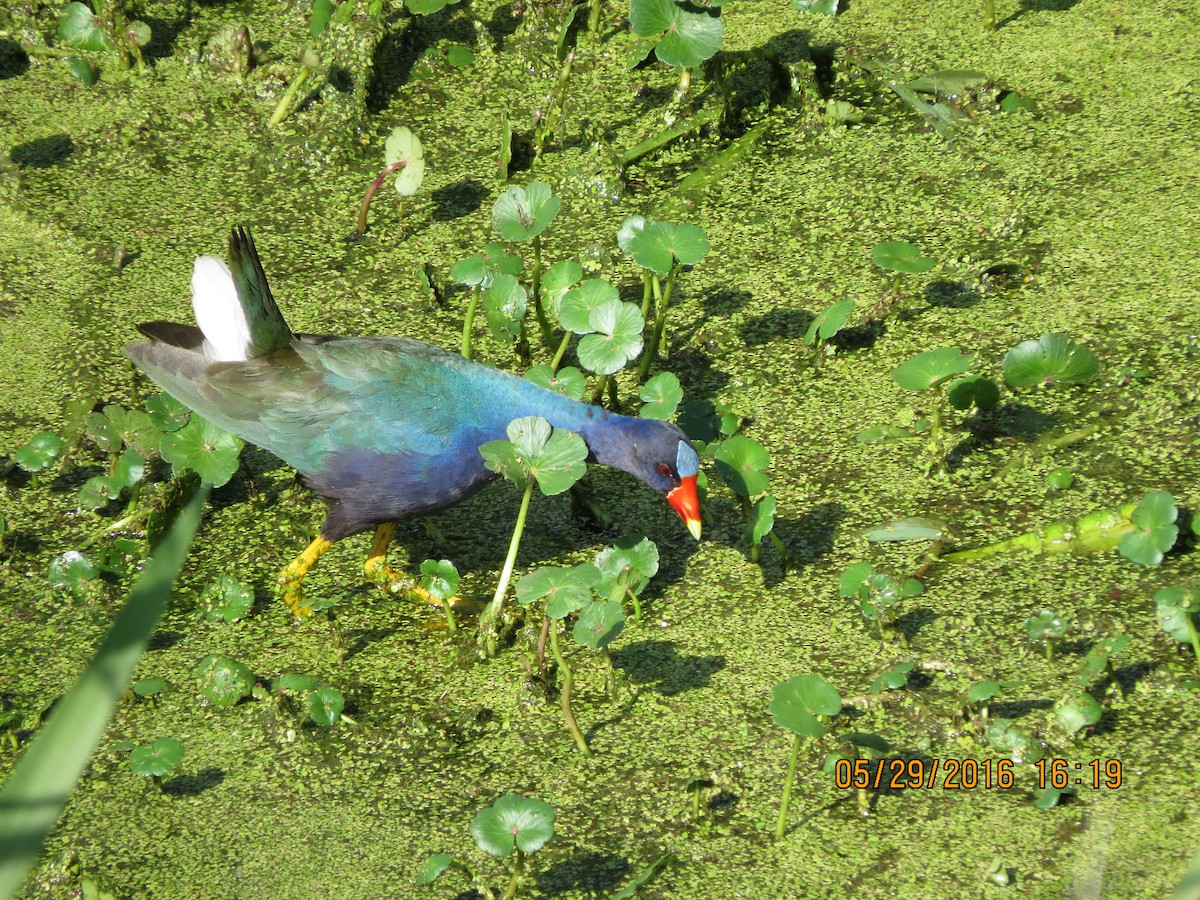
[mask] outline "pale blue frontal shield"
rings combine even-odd
[[[681,478],[697,475],[699,464],[698,455],[689,443],[682,441],[678,444],[676,464],[676,473]]]

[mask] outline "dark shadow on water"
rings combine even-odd
[[[73,154],[75,148],[72,138],[65,134],[57,134],[33,140],[13,147],[9,155],[13,162],[25,168],[49,168],[63,162]]]
[[[372,645],[387,639],[396,633],[399,629],[395,627],[377,628],[348,631],[344,636],[348,646],[343,657],[343,661],[348,661]]]
[[[594,852],[557,863],[537,877],[537,888],[551,897],[571,892],[586,892],[590,895],[608,896],[627,881],[632,871],[629,861],[623,857]]]
[[[727,662],[723,656],[682,656],[677,653],[674,643],[669,641],[640,641],[611,651],[612,664],[617,668],[624,670],[633,682],[640,685],[649,685],[664,696],[673,696],[692,689],[708,686],[713,674],[725,668]]]
[[[1019,719],[1035,711],[1048,709],[1053,706],[1053,701],[1041,699],[1031,699],[1016,701],[1001,701],[990,703],[989,712],[992,719],[1002,718]]]
[[[929,307],[954,308],[968,308],[976,305],[982,300],[982,296],[977,288],[960,281],[937,280],[927,285],[924,290],[924,296]]]
[[[175,44],[184,27],[193,24],[190,17],[182,17],[173,21],[147,16],[141,16],[142,20],[151,28],[151,40],[143,49],[143,56],[148,62],[171,57],[175,51]]]
[[[1021,8],[1006,18],[996,21],[996,31],[1031,12],[1063,12],[1071,10],[1078,4],[1080,0],[1021,0]]]
[[[951,448],[947,455],[947,462],[952,471],[961,467],[970,454],[1006,440],[1015,440],[1029,445],[1061,425],[1061,416],[1045,413],[1023,404],[1014,403],[1004,405],[994,410],[976,414],[967,419],[962,426],[969,434],[966,438]]]
[[[209,789],[219,786],[225,778],[224,770],[209,766],[192,775],[179,775],[162,784],[165,793],[175,796],[196,796]]]
[[[17,77],[27,72],[30,66],[30,60],[28,55],[18,42],[8,39],[0,39],[0,79]]]
[[[739,325],[739,334],[748,346],[758,346],[769,343],[776,338],[803,340],[807,330],[815,317],[813,313],[803,309],[793,308],[775,308],[764,314],[753,316]]]
[[[436,221],[450,221],[468,216],[479,210],[491,193],[482,183],[470,178],[465,178],[452,184],[436,189],[430,194],[433,201],[432,219]]]
[[[935,621],[937,617],[936,611],[929,607],[919,607],[903,613],[895,619],[894,626],[904,637],[907,641],[911,642],[921,629]],[[929,677],[916,674],[909,676],[908,683],[910,688],[918,689],[918,679]]]
[[[160,629],[153,634],[149,640],[147,646],[147,651],[167,649],[172,647],[184,640],[186,636],[182,632]]]

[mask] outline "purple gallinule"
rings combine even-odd
[[[301,593],[304,575],[334,541],[374,528],[375,536],[363,570],[374,583],[433,602],[431,596],[387,566],[386,553],[396,520],[438,512],[471,496],[493,478],[477,448],[487,441],[506,438],[506,427],[513,418],[536,415],[557,427],[578,433],[588,446],[589,460],[629,472],[665,497],[698,540],[702,526],[696,488],[698,456],[682,431],[670,423],[624,416],[572,400],[523,379],[413,339],[293,334],[276,305],[250,233],[235,227],[229,241],[229,265],[213,255],[197,258],[191,283],[197,326],[155,321],[137,326],[151,341],[127,345],[124,353],[169,394],[210,421],[269,451],[296,468],[329,507],[318,537],[279,574],[278,585],[282,598],[297,617],[311,612]]]

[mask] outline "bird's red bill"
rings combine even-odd
[[[679,515],[695,539],[700,541],[701,533],[701,521],[700,506],[697,491],[697,479],[695,475],[690,475],[682,478],[679,485],[666,495],[666,499]]]

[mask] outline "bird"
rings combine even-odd
[[[627,416],[574,400],[515,375],[411,338],[375,336],[350,337],[293,333],[278,309],[250,230],[235,225],[228,242],[228,263],[211,254],[195,258],[191,287],[196,326],[162,321],[139,324],[137,328],[148,340],[124,346],[126,356],[168,394],[205,419],[274,454],[294,468],[326,505],[326,517],[315,539],[278,574],[276,591],[294,616],[301,619],[313,611],[302,590],[305,575],[334,542],[374,529],[374,537],[363,569],[368,579],[386,590],[435,604],[437,599],[388,565],[387,550],[397,521],[440,512],[475,494],[493,478],[478,448],[487,441],[504,439],[511,420],[538,415],[555,427],[577,433],[588,447],[588,461],[628,472],[665,497],[697,542],[701,537],[701,514],[697,491],[698,455],[683,430],[668,422]]]

